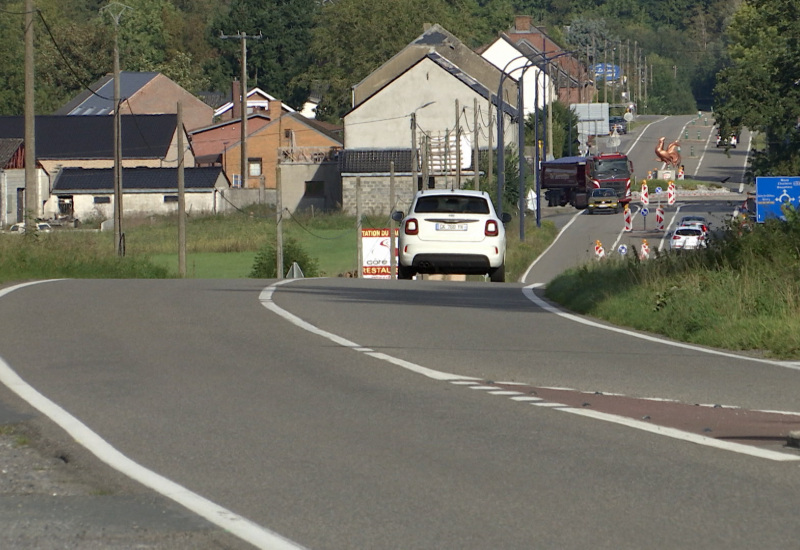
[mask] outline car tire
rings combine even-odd
[[[397,269],[398,279],[408,280],[412,279],[415,274],[412,268],[408,267],[398,264]]]
[[[490,270],[489,274],[491,282],[501,282],[499,283],[505,282],[505,266],[506,265],[502,264],[498,267]]]

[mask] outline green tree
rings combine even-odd
[[[756,175],[771,173],[800,174],[800,137],[797,126],[800,115],[800,4],[778,0],[747,0],[737,11],[729,28],[731,66],[721,71],[715,91],[715,116],[723,133],[743,127],[765,133],[768,148],[754,159],[753,167]]]
[[[311,45],[311,52],[314,62],[307,73],[298,79],[306,88],[326,90],[317,112],[319,118],[336,121],[349,110],[351,99],[349,89],[401,50],[423,32],[425,23],[438,23],[456,36],[468,46],[476,47],[494,37],[498,29],[490,26],[502,24],[504,29],[511,19],[511,12],[503,21],[494,10],[509,10],[510,3],[494,0],[481,6],[474,0],[340,0],[324,3],[318,15]]]
[[[240,74],[241,54],[241,44],[239,40],[220,40],[219,35],[234,35],[240,32],[252,36],[261,35],[260,39],[247,40],[247,63],[248,87],[263,86],[266,92],[295,107],[300,107],[307,98],[308,90],[306,86],[293,80],[307,70],[311,62],[309,46],[314,15],[320,2],[313,0],[232,0],[228,11],[213,20],[210,30],[209,37],[221,53],[221,57],[212,69],[215,84],[218,88],[227,89],[233,76]]]

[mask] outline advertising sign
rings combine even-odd
[[[361,234],[363,255],[362,278],[371,278],[388,279],[396,275],[391,272],[390,257],[390,228],[376,228],[374,229],[362,229]],[[398,230],[395,229],[395,244],[397,241]]]
[[[785,220],[785,215],[782,210],[783,206],[796,208],[800,207],[800,176],[787,177],[756,177],[756,221],[761,224],[768,218],[772,217]]]

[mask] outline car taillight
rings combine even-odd
[[[485,235],[491,237],[499,235],[499,228],[497,222],[493,220],[487,220],[485,227]]]
[[[408,235],[417,235],[419,228],[417,220],[412,218],[407,220],[406,221],[404,229],[404,233]]]
[[[675,234],[677,235],[673,235],[672,239],[675,240],[679,240],[681,237],[682,236]]]
[[[708,229],[706,225],[702,225],[702,231],[707,233]]]

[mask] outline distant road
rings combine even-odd
[[[637,193],[647,172],[665,168],[655,155],[655,146],[662,135],[669,142],[680,138],[682,159],[686,177],[716,185],[717,189],[729,193],[678,193],[675,206],[668,206],[666,188],[659,196],[651,184],[647,218],[641,215],[641,203],[637,200],[632,201],[633,231],[625,233],[623,215],[589,215],[575,209],[543,207],[542,218],[552,220],[559,229],[566,228],[546,254],[539,258],[523,280],[527,283],[546,283],[565,270],[596,258],[595,245],[599,240],[606,255],[619,254],[620,246],[629,253],[640,250],[645,239],[652,252],[659,248],[668,248],[668,234],[681,215],[700,214],[715,222],[718,227],[746,197],[738,192],[743,179],[751,136],[750,132],[742,131],[740,146],[727,152],[715,146],[716,131],[709,114],[699,118],[695,115],[642,117],[633,131],[621,137],[621,144],[617,149],[626,153],[633,162],[636,178],[631,188]],[[656,231],[655,210],[660,204],[664,210],[664,231]],[[598,141],[599,152],[608,152],[607,137]],[[753,187],[745,186],[745,191]]]

